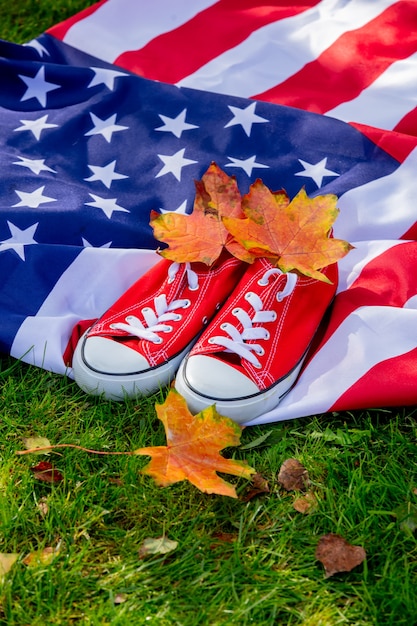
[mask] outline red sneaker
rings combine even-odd
[[[195,413],[215,403],[219,413],[227,416],[239,423],[244,423],[274,408],[295,382],[310,344],[327,308],[335,295],[338,274],[336,263],[322,270],[332,284],[291,273],[283,273],[265,259],[257,259],[246,271],[233,293],[206,329],[181,364],[175,382],[176,389],[184,396],[191,411]]]
[[[87,393],[104,396],[109,399],[122,400],[130,396],[151,393],[171,380],[185,354],[189,351],[204,327],[217,311],[238,282],[245,269],[245,264],[225,253],[211,269],[200,263],[180,264],[165,260],[161,261],[143,276],[116,301],[113,305],[80,339],[75,350],[73,360],[73,370],[75,381]]]

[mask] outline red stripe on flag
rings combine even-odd
[[[333,109],[339,105],[356,97],[388,68],[394,62],[408,57],[417,50],[417,14],[415,1],[401,0],[385,10],[377,17],[358,29],[344,33],[341,37],[315,60],[305,65],[301,70],[278,85],[253,97],[257,99],[287,105],[319,113],[324,113]]]
[[[416,107],[408,113],[398,122],[393,130],[402,133],[411,135],[417,137],[417,107]]]
[[[382,361],[374,366],[353,385],[340,396],[328,411],[361,409],[375,407],[406,405],[416,404],[417,376],[417,348],[407,353]]]
[[[352,122],[349,124],[358,130],[386,152],[402,163],[417,146],[417,136],[414,136],[397,132],[374,127]]]
[[[417,294],[417,274],[414,270],[417,265],[417,249],[414,242],[408,243],[400,243],[391,247],[367,263],[356,280],[346,290],[341,292],[336,296],[327,328],[325,333],[314,353],[318,352],[347,317],[360,307],[375,306],[388,306],[402,308],[409,299]]]
[[[76,23],[84,19],[95,12],[99,7],[107,2],[107,0],[101,0],[92,6],[87,8],[68,19],[61,22],[47,30],[45,32],[52,35],[58,39],[63,40],[66,34],[71,27]]]
[[[240,0],[237,7],[236,0],[220,0],[212,6],[202,11],[186,23],[179,27],[154,39],[139,50],[125,52],[114,60],[115,64],[145,77],[171,83],[175,83],[196,71],[202,66],[216,57],[245,40],[251,33],[263,26],[303,12],[318,4],[320,0],[288,0],[279,3],[260,5],[259,0]]]

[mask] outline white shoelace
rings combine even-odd
[[[221,325],[221,329],[229,336],[214,336],[210,338],[209,342],[224,347],[227,351],[238,355],[249,362],[256,367],[260,369],[261,365],[256,355],[261,356],[265,353],[264,348],[258,343],[246,344],[246,340],[268,340],[270,335],[267,329],[262,326],[258,326],[254,327],[253,324],[261,324],[275,321],[277,317],[277,313],[272,310],[264,310],[261,297],[257,294],[253,292],[246,292],[245,298],[252,308],[254,312],[252,318],[243,308],[236,308],[232,311],[233,315],[237,318],[243,328],[241,333],[232,323],[225,323]],[[297,275],[293,273],[286,273],[286,282],[283,289],[277,293],[276,300],[280,302],[292,293],[297,283]],[[267,286],[272,275],[280,275],[284,274],[277,268],[270,268],[257,283],[261,286]]]
[[[174,312],[180,309],[188,308],[192,302],[188,299],[177,299],[168,303],[165,294],[160,294],[154,298],[154,308],[150,307],[144,307],[141,311],[145,324],[136,316],[130,315],[125,318],[125,322],[118,322],[110,325],[111,328],[124,331],[129,335],[150,341],[156,344],[162,343],[164,339],[157,334],[171,332],[174,328],[166,322],[179,321],[182,319],[182,314]],[[198,290],[198,276],[191,268],[189,263],[185,263],[185,273],[187,279],[189,289],[193,291]],[[184,264],[173,263],[169,266],[168,273],[168,283],[172,283],[179,270]]]

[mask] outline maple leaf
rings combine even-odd
[[[244,217],[241,207],[241,195],[238,188],[235,177],[230,177],[213,162],[207,170],[200,181],[195,181],[196,195],[192,213],[188,215],[172,212],[160,214],[155,211],[151,211],[150,222],[156,239],[167,244],[168,248],[158,251],[163,257],[178,262],[201,262],[209,266],[217,260],[225,247],[232,254],[240,258],[253,260],[251,255],[238,243],[229,234],[222,220],[225,216],[235,218]]]
[[[330,194],[309,198],[303,188],[291,201],[283,191],[274,193],[268,189],[261,180],[257,179],[251,186],[249,192],[242,198],[242,209],[247,218],[224,217],[223,220],[228,230],[239,243],[254,257],[266,257],[284,272],[295,270],[303,274],[325,282],[330,282],[319,270],[341,259],[352,247],[348,242],[328,236],[339,211],[336,206],[337,196]]]
[[[220,454],[222,448],[239,445],[242,428],[230,419],[219,414],[213,405],[193,416],[188,409],[185,400],[175,389],[171,389],[164,403],[156,406],[157,415],[164,425],[168,445],[137,449],[133,454],[148,455],[153,458],[141,472],[152,476],[158,485],[167,486],[186,479],[203,492],[228,496],[237,498],[236,490],[232,485],[218,476],[217,472],[248,478],[255,472],[246,462],[227,459]]]

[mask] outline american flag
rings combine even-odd
[[[356,246],[339,264],[340,280],[334,305],[295,387],[276,409],[250,423],[265,423],[339,410],[415,404],[417,400],[417,252],[416,234],[417,160],[417,0],[294,0],[290,1],[234,0],[103,0],[23,46],[2,41],[0,59],[0,350],[34,365],[72,376],[62,357],[74,326],[81,320],[96,318],[159,258],[149,223],[150,210],[190,212],[194,197],[194,180],[200,178],[212,160],[236,177],[242,194],[258,176],[272,189],[285,188],[291,197],[304,185],[309,195],[337,193],[340,211],[334,234]]]

